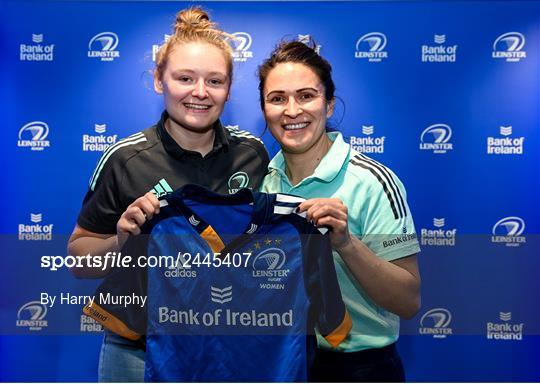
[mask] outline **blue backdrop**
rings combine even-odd
[[[333,64],[339,102],[333,123],[355,147],[392,168],[404,182],[422,246],[420,264],[423,281],[423,307],[414,319],[402,322],[401,352],[411,381],[539,381],[540,370],[537,366],[540,342],[539,281],[538,235],[540,227],[538,204],[534,202],[540,191],[540,60],[540,2],[536,1],[372,1],[370,2],[208,2],[202,3],[224,30],[237,34],[234,86],[222,122],[261,135],[271,155],[279,149],[265,128],[258,102],[256,68],[280,39],[314,39],[323,55]],[[97,377],[97,358],[101,339],[98,326],[82,316],[77,305],[44,308],[38,302],[42,291],[90,294],[96,281],[76,281],[65,269],[53,272],[40,267],[41,255],[62,255],[95,165],[105,147],[158,121],[163,99],[152,90],[153,53],[171,30],[175,12],[193,3],[148,1],[4,1],[0,3],[0,74],[2,178],[0,227],[3,278],[0,311],[0,379],[4,381],[94,381]]]

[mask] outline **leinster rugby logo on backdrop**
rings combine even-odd
[[[444,124],[433,124],[424,130],[421,135],[420,140],[421,140],[420,147],[421,150],[426,150],[433,151],[434,154],[443,154],[448,151],[453,149],[453,144],[449,142],[452,136],[452,130],[448,125]]]
[[[22,127],[19,131],[18,137],[19,139],[17,143],[18,147],[30,147],[34,151],[41,151],[45,148],[50,146],[50,142],[46,139],[49,133],[49,128],[47,124],[43,122],[39,121],[35,121],[27,124]]]
[[[504,243],[508,246],[513,247],[517,247],[526,242],[526,236],[521,236],[524,231],[525,227],[525,223],[523,219],[519,217],[511,216],[513,217],[506,217],[500,220],[493,226],[492,233],[492,243]]]
[[[508,62],[518,62],[522,59],[526,58],[526,53],[523,49],[525,44],[525,39],[524,35],[518,32],[509,32],[503,34],[496,39],[493,46],[492,58],[500,58],[504,59]]]
[[[281,239],[270,240],[272,239],[266,239],[255,242],[253,245],[256,250],[262,249],[265,246],[270,247],[263,250],[254,256],[252,263],[252,276],[255,278],[261,278],[265,280],[265,283],[260,283],[259,288],[264,289],[284,289],[285,285],[282,281],[283,279],[287,279],[290,270],[283,268],[287,260],[285,253],[281,248],[273,247],[271,245],[281,245]],[[249,253],[253,253],[251,249]]]
[[[372,32],[362,36],[357,40],[356,47],[355,58],[362,59],[366,59],[370,62],[380,62],[384,59],[388,58],[388,52],[383,51],[387,44],[387,40],[386,36],[382,33],[378,32]]]
[[[253,58],[253,52],[249,50],[252,44],[252,39],[250,34],[245,32],[237,32],[233,33],[234,39],[232,40],[234,47],[233,57],[235,62],[245,62],[249,58]]]
[[[120,52],[116,50],[119,42],[119,38],[115,33],[111,32],[103,32],[94,36],[90,41],[88,45],[88,57],[93,58],[99,58],[103,61],[112,61],[120,56]]]
[[[237,172],[231,176],[228,181],[229,193],[229,194],[233,194],[238,192],[239,190],[243,188],[247,188],[247,187],[249,183],[249,176],[244,172]]]
[[[16,327],[26,327],[32,331],[39,331],[43,328],[48,326],[48,322],[44,319],[47,314],[47,307],[38,301],[31,301],[21,306],[17,314]]]
[[[420,321],[421,328],[419,329],[419,333],[423,335],[431,335],[435,338],[444,338],[448,335],[452,335],[452,328],[449,327],[452,318],[451,313],[447,309],[441,308],[436,308],[431,310],[430,310],[423,315]]]

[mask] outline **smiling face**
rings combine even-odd
[[[325,91],[324,86],[316,73],[304,64],[288,62],[276,65],[268,74],[264,86],[263,94],[264,98],[264,112],[266,121],[273,136],[278,141],[284,152],[297,154],[306,153],[318,143],[324,136],[327,119],[332,115],[334,100],[328,101],[324,98]]]
[[[163,94],[167,111],[170,117],[173,129],[184,129],[194,132],[202,133],[212,129],[212,125],[217,121],[223,111],[225,102],[228,98],[230,86],[230,77],[226,57],[220,49],[210,44],[202,42],[190,42],[176,45],[169,54],[166,64],[160,76],[154,78],[154,87],[157,92]]]

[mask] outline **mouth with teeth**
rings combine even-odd
[[[210,109],[211,107],[211,105],[201,104],[187,103],[182,104],[186,107],[186,109],[196,112],[204,112]]]
[[[288,124],[282,124],[283,129],[287,131],[291,131],[298,130],[305,128],[311,123],[309,122],[298,122],[300,123]]]

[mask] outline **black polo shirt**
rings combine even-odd
[[[164,123],[168,117],[166,110],[156,125],[120,141],[106,150],[99,161],[91,178],[88,191],[84,199],[82,208],[77,221],[79,226],[93,232],[103,234],[116,234],[116,224],[121,215],[132,202],[150,191],[159,196],[177,189],[188,183],[201,185],[216,192],[224,194],[234,193],[239,189],[244,187],[258,189],[265,175],[269,160],[268,155],[261,141],[248,132],[223,127],[219,121],[214,124],[215,134],[213,149],[203,157],[200,153],[182,149],[174,140],[165,129]]]

